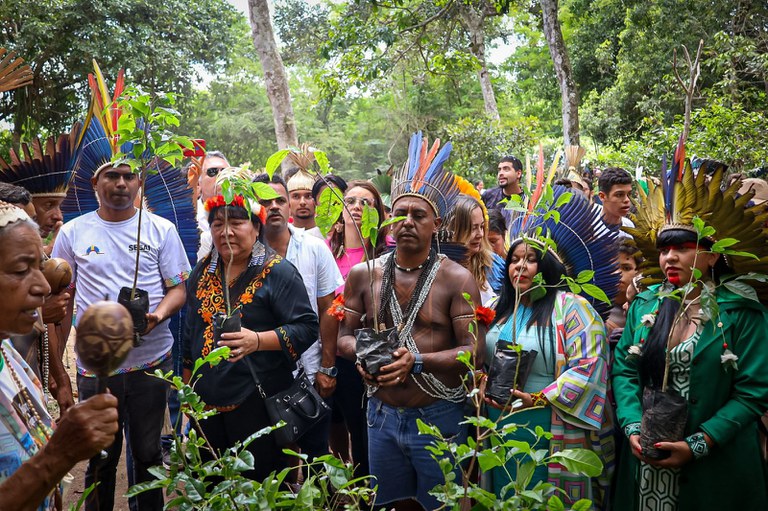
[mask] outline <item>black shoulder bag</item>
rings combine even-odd
[[[273,431],[277,444],[281,446],[292,445],[315,425],[331,412],[331,408],[326,404],[309,379],[302,368],[289,388],[274,395],[267,397],[264,391],[257,373],[252,366],[250,360],[246,357],[246,362],[266,407],[269,418],[273,425],[283,420],[286,425]]]

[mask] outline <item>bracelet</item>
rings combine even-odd
[[[257,337],[257,345],[255,350],[253,351],[259,351],[260,349],[260,336],[259,332],[255,332]]]
[[[685,438],[685,441],[691,450],[693,454],[694,459],[697,460],[706,456],[709,454],[709,447],[702,432],[697,432]]]
[[[541,392],[537,392],[531,393],[532,402],[532,406],[545,406],[549,403],[545,396],[543,392],[539,391]]]
[[[626,437],[628,438],[633,435],[639,435],[641,432],[641,423],[635,422],[636,423],[631,423],[625,426],[624,431]]]

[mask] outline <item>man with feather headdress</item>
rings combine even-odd
[[[428,492],[445,481],[439,466],[425,448],[431,441],[430,435],[419,435],[416,418],[438,427],[445,437],[455,437],[460,444],[467,433],[462,423],[465,394],[461,379],[467,368],[456,357],[461,351],[483,352],[484,328],[479,328],[476,340],[467,327],[475,318],[473,307],[463,296],[465,292],[479,305],[480,295],[475,280],[469,271],[436,251],[432,243],[443,219],[447,216],[459,193],[454,175],[442,168],[452,148],[449,142],[438,152],[439,140],[429,149],[420,132],[411,137],[409,160],[392,180],[392,215],[404,218],[391,229],[397,245],[394,251],[375,260],[371,284],[365,263],[357,264],[349,274],[344,293],[344,315],[339,332],[339,348],[345,358],[356,359],[357,336],[374,326],[375,336],[383,335],[396,340],[397,348],[391,353],[392,361],[376,370],[364,358],[358,360],[358,368],[368,387],[369,466],[379,485],[375,505],[394,503],[397,509],[413,508],[418,505],[427,509],[437,509],[440,503]]]

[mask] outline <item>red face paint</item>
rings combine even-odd
[[[686,242],[684,243],[667,245],[659,247],[659,250],[662,252],[673,250],[677,250],[694,249],[698,248],[700,246],[695,242]]]
[[[668,276],[668,281],[675,286],[678,287],[680,286],[681,282],[679,275],[675,274],[673,274]]]

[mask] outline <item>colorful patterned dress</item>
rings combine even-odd
[[[554,435],[548,444],[550,453],[570,448],[592,449],[603,461],[605,471],[598,477],[592,479],[567,472],[563,466],[554,463],[547,465],[546,471],[539,469],[528,487],[532,487],[543,478],[563,490],[562,498],[569,503],[585,498],[593,501],[595,509],[603,509],[614,465],[614,446],[611,415],[606,400],[609,352],[603,322],[586,300],[572,293],[558,292],[551,323],[555,328],[555,349],[553,366],[551,353],[539,354],[534,365],[534,373],[528,383],[536,385],[536,366],[546,358],[553,378],[549,383],[536,389],[526,384],[525,392],[541,390],[550,403],[549,407],[528,409],[511,415],[507,421],[534,427],[539,424]],[[505,467],[493,470],[493,490],[501,498],[500,491],[509,480],[507,472],[514,477],[514,460]],[[530,441],[530,434],[519,430],[508,438]],[[492,351],[498,338],[489,332],[486,342]],[[498,410],[489,410],[490,418],[499,418]],[[531,342],[521,339],[522,343]]]

